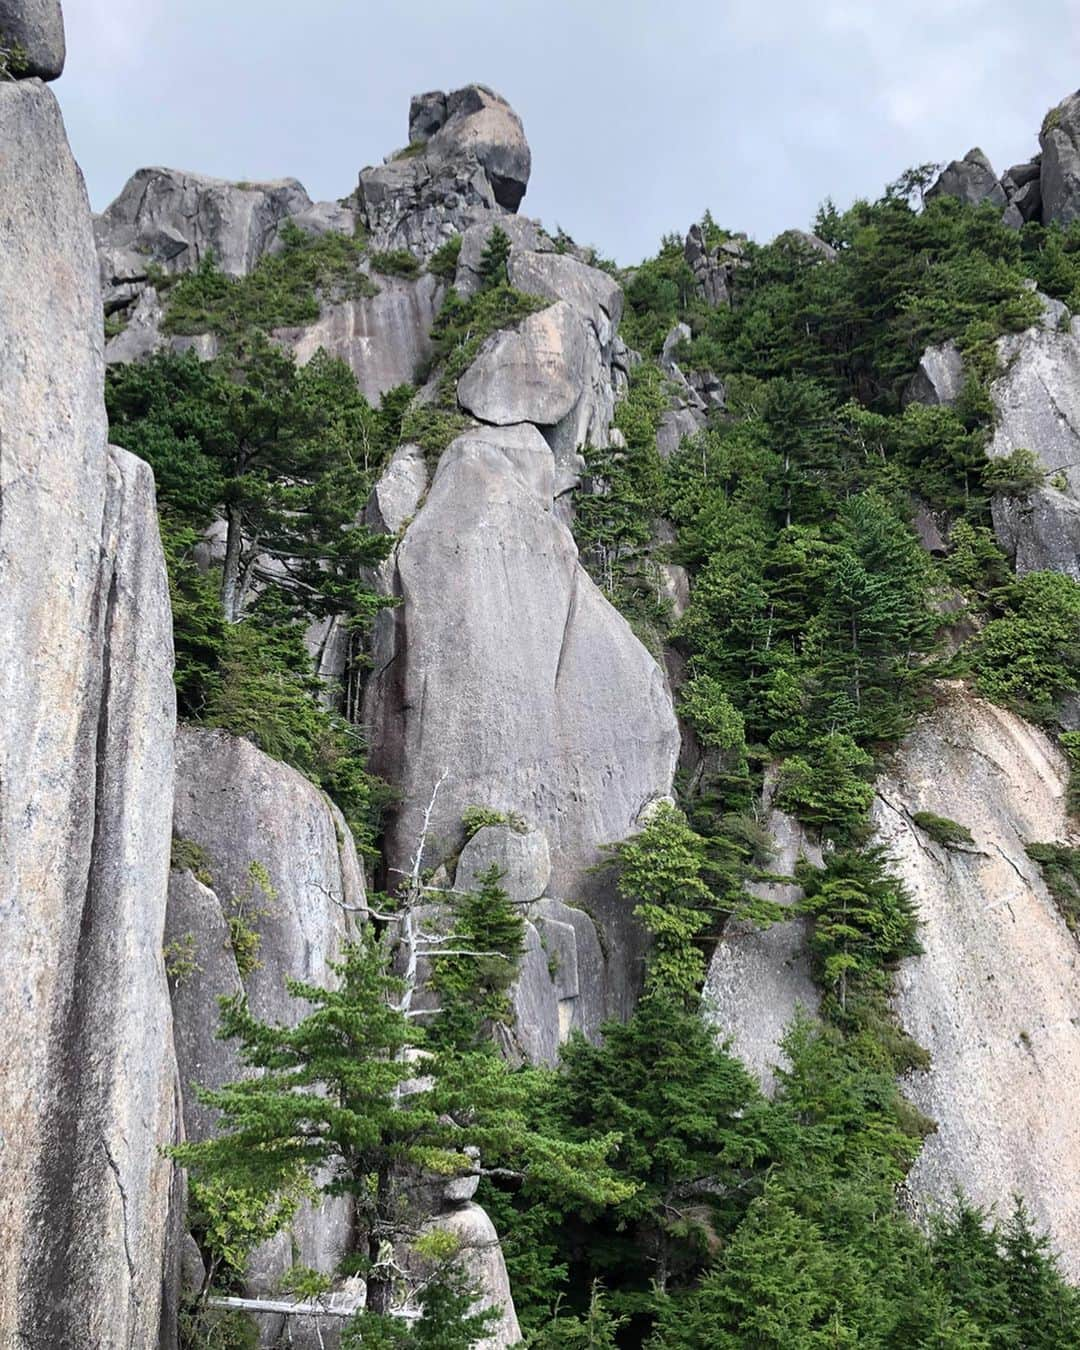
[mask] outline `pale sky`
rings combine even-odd
[[[502,92],[522,117],[533,154],[533,176],[521,210],[628,264],[656,250],[662,232],[684,229],[708,207],[721,225],[766,240],[787,227],[806,227],[827,195],[843,207],[859,196],[878,196],[884,184],[914,163],[955,159],[977,143],[999,171],[1033,154],[1044,110],[1080,85],[1080,0],[590,0],[134,0],[65,0],[68,69],[55,87],[96,210],[104,208],[136,168],[155,163],[239,180],[296,176],[316,199],[340,198],[355,186],[357,171],[406,143],[408,101],[413,92],[480,81]]]

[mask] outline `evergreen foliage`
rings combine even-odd
[[[248,737],[268,754],[294,765],[334,796],[363,848],[371,849],[386,789],[364,771],[365,749],[358,730],[327,706],[327,685],[314,674],[303,636],[311,620],[338,615],[358,638],[384,601],[370,592],[362,571],[385,556],[392,542],[356,524],[373,481],[397,439],[402,399],[392,392],[377,411],[365,403],[347,366],[320,353],[302,368],[255,332],[235,355],[212,362],[168,354],[110,370],[106,391],[112,439],[149,461],[155,472],[173,615],[179,714]],[[199,558],[204,532],[216,516],[225,520],[224,562],[208,566]]]
[[[263,255],[249,274],[235,278],[219,270],[212,255],[205,255],[196,269],[175,280],[162,276],[159,281],[169,287],[163,330],[176,335],[215,334],[229,345],[244,339],[252,332],[299,326],[319,319],[321,303],[370,297],[379,290],[362,268],[366,246],[362,238],[332,231],[316,236],[308,234],[287,220],[280,227],[281,250]]]
[[[405,1087],[415,1076],[415,1053],[426,1039],[399,1003],[404,982],[388,973],[385,949],[370,936],[350,946],[332,968],[339,983],[333,990],[289,980],[289,992],[311,1010],[293,1027],[261,1023],[241,996],[221,999],[221,1037],[236,1041],[242,1065],[261,1072],[215,1090],[201,1090],[199,1100],[221,1112],[217,1138],[173,1147],[172,1156],[191,1170],[203,1202],[244,1197],[243,1212],[254,1215],[239,1244],[228,1247],[216,1236],[217,1214],[236,1226],[230,1203],[216,1203],[201,1231],[213,1258],[235,1266],[254,1245],[289,1223],[299,1193],[351,1196],[360,1235],[359,1255],[345,1264],[366,1277],[369,1313],[389,1313],[394,1283],[393,1244],[415,1229],[423,1215],[412,1196],[423,1173],[450,1176],[474,1168],[470,1150],[478,1148],[486,1162],[514,1168],[579,1203],[619,1202],[629,1190],[605,1165],[618,1137],[610,1132],[575,1141],[526,1126],[523,1109],[535,1084],[529,1076],[514,1077],[490,1044],[471,1049],[433,1043],[424,1060],[424,1079]]]

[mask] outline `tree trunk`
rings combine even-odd
[[[227,531],[226,546],[221,588],[221,601],[226,622],[235,623],[240,617],[240,568],[242,541],[241,518],[239,510],[234,505],[226,508]]]

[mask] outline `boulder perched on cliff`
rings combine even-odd
[[[520,119],[506,101],[485,86],[471,85],[444,96],[438,92],[417,96],[410,111],[410,146],[380,166],[361,170],[355,202],[377,249],[407,248],[427,259],[439,245],[488,215],[516,211],[525,193],[532,161]]]
[[[988,159],[980,149],[974,147],[960,160],[953,161],[947,165],[933,185],[926,192],[926,199],[932,199],[938,196],[952,196],[969,205],[979,205],[985,202],[1002,207],[1006,204],[1006,195]]]
[[[1080,1273],[1080,1120],[1074,1108],[1080,1092],[1080,1038],[1076,997],[1080,950],[1024,846],[1027,842],[1073,840],[1065,811],[1066,762],[1045,735],[1009,713],[972,697],[954,685],[936,710],[905,740],[879,787],[874,813],[877,842],[884,845],[918,906],[923,955],[904,962],[897,979],[896,1010],[905,1029],[932,1053],[930,1069],[913,1076],[904,1090],[936,1124],[909,1176],[910,1189],[922,1205],[948,1201],[958,1185],[973,1202],[1007,1213],[1014,1192],[1023,1195],[1038,1229],[1047,1231],[1073,1279]],[[916,827],[911,816],[919,810],[952,818],[972,832],[974,843],[961,849],[942,848]]]
[[[477,831],[462,850],[455,877],[455,888],[460,891],[476,890],[482,875],[493,866],[502,874],[500,884],[513,904],[524,905],[544,895],[551,875],[551,860],[547,837],[541,830],[519,829],[500,824],[486,826]]]
[[[585,339],[582,319],[569,304],[560,301],[522,321],[517,329],[500,331],[488,339],[458,384],[458,401],[479,420],[501,426],[527,422],[551,427],[568,415],[580,398],[584,388]]]
[[[508,211],[516,211],[526,191],[531,169],[531,154],[520,118],[505,99],[484,85],[470,85],[447,95],[447,119],[427,143],[428,159],[457,160],[466,155],[475,157],[488,176],[496,203]]]
[[[1048,113],[1040,135],[1042,151],[1040,174],[1040,189],[1043,222],[1067,224],[1080,217],[1080,91],[1070,95]]]
[[[197,1100],[193,1085],[217,1088],[244,1075],[234,1046],[216,1039],[219,996],[244,992],[255,1015],[265,1021],[293,1025],[309,1009],[285,990],[288,978],[326,986],[334,979],[329,963],[337,959],[365,904],[364,878],[350,833],[339,812],[311,782],[288,766],[266,756],[248,741],[217,731],[182,726],[177,738],[173,860],[166,937],[170,962],[175,1042],[187,1138],[204,1139],[213,1132],[215,1115]],[[350,1205],[341,1198],[302,1210],[292,1227],[303,1263],[331,1273],[350,1238]],[[267,1293],[292,1261],[287,1235],[257,1253],[248,1277],[251,1292]]]
[[[495,427],[461,436],[443,452],[427,498],[398,546],[388,584],[402,603],[379,616],[365,709],[376,768],[402,791],[402,804],[387,828],[387,863],[402,868],[416,846],[424,809],[443,770],[448,773],[435,805],[425,858],[435,864],[461,847],[461,815],[470,804],[516,813],[546,832],[551,847],[552,893],[572,903],[587,896],[598,918],[627,937],[610,945],[621,967],[613,1002],[628,1007],[639,948],[625,905],[609,897],[587,869],[600,859],[599,847],[630,834],[641,806],[669,789],[678,747],[677,728],[663,673],[579,565],[573,537],[552,512],[553,457],[534,430],[524,470],[517,441]]]
[[[0,906],[5,919],[0,969],[4,1032],[0,1055],[0,1119],[4,1180],[0,1193],[0,1343],[115,1347],[157,1345],[173,1169],[159,1150],[174,1140],[177,1126],[169,1007],[161,952],[172,792],[172,643],[168,596],[149,468],[106,442],[100,296],[88,201],[52,93],[36,80],[0,83],[0,381],[0,630],[4,635],[0,690],[6,733],[0,740]]]
[[[65,65],[66,47],[60,0],[0,0],[0,47],[9,51],[9,72],[15,78],[37,77],[52,81],[60,76]]]

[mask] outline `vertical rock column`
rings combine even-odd
[[[0,1002],[4,1010],[0,1080],[0,1344],[147,1348],[158,1341],[171,1168],[158,1149],[174,1137],[176,1110],[169,1007],[161,952],[170,829],[174,714],[171,626],[150,469],[106,444],[101,309],[88,199],[54,97],[37,79],[0,83],[0,659]],[[50,53],[34,51],[34,68],[48,72]],[[40,32],[59,31],[59,6],[48,5],[54,23]]]

